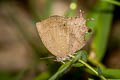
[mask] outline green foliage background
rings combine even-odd
[[[102,61],[104,58],[106,52],[108,41],[109,34],[111,29],[112,22],[114,15],[113,16],[114,6],[120,6],[120,2],[116,0],[97,0],[95,5],[90,9],[87,17],[89,18],[93,18],[95,20],[91,20],[87,21],[86,25],[91,29],[93,30],[91,31],[93,32],[88,34],[87,37],[87,38],[91,38],[92,33],[94,32],[95,34],[93,37],[92,43],[91,43],[89,51],[83,51],[85,50],[78,51],[76,56],[75,57],[71,56],[73,58],[72,61],[65,62],[65,64],[59,63],[61,62],[56,63],[51,60],[47,60],[45,61],[49,64],[48,67],[48,71],[36,74],[34,78],[32,79],[35,80],[57,80],[55,79],[62,80],[66,80],[64,74],[66,74],[71,71],[73,67],[77,68],[78,72],[76,70],[76,74],[73,74],[73,78],[70,79],[73,80],[77,80],[77,79],[80,75],[84,77],[86,77],[90,80],[96,80],[96,78],[95,76],[99,77],[100,79],[107,80],[120,80],[120,69],[113,69],[105,67],[105,66],[102,62]],[[17,26],[19,26],[18,28],[22,33],[24,37],[30,45],[34,51],[36,60],[35,58],[34,63],[35,64],[30,65],[28,68],[18,72],[14,74],[12,74],[9,72],[0,72],[0,80],[22,80],[22,79],[26,73],[30,71],[31,69],[35,69],[38,63],[39,65],[40,61],[39,57],[44,57],[44,54],[48,55],[48,51],[46,51],[45,47],[39,48],[41,47],[37,46],[33,38],[32,40],[29,34],[24,30],[25,26],[25,24],[23,25],[24,22],[20,21],[14,14],[16,14],[13,12],[17,9],[13,7],[14,6],[9,7],[9,1],[7,0],[4,1],[1,1],[1,3],[3,3],[6,5],[6,9],[8,9],[8,12],[12,21],[14,21]],[[51,6],[53,2],[53,0],[46,0],[45,6],[44,10],[45,9],[44,13],[41,14],[38,7],[37,9],[34,0],[29,0],[25,3],[27,3],[27,8],[32,16],[33,26],[36,31],[36,28],[35,23],[46,18],[50,16],[51,12]],[[69,11],[64,15],[68,17],[74,16],[77,9],[77,7],[75,8],[69,7]],[[71,0],[69,5],[74,4],[77,6],[77,0]],[[90,57],[91,51],[96,57],[94,58]],[[82,72],[83,73],[86,73],[90,75],[88,76],[83,76]],[[12,8],[15,10],[12,12],[10,12],[9,9]],[[93,65],[89,65],[88,62],[91,64]],[[45,53],[43,54],[38,54],[40,53]],[[58,70],[58,66],[60,66],[59,68]],[[37,73],[37,71],[36,69],[36,73]],[[42,44],[40,41],[39,42]],[[54,67],[54,71],[53,69]],[[23,27],[20,27],[21,26]],[[38,36],[38,33],[37,34]],[[38,39],[39,41],[39,38]],[[86,54],[88,55],[85,55]],[[100,68],[97,68],[98,67]],[[81,70],[82,69],[84,70]]]

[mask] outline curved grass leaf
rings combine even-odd
[[[110,3],[116,5],[120,6],[120,2],[116,0],[100,0],[102,1]]]
[[[106,77],[115,78],[119,78],[120,80],[120,69],[110,69],[106,68],[108,69],[102,69],[103,76],[104,74]]]
[[[107,69],[101,69],[102,74],[107,78],[120,79],[120,69],[111,69],[105,68]],[[91,74],[96,75],[94,73],[87,69],[85,70]]]
[[[81,52],[81,60],[84,60],[82,61],[87,62],[87,54],[85,50],[82,54]]]
[[[71,67],[71,65],[77,61],[81,56],[81,52],[82,53],[86,51],[78,51],[76,56],[73,60],[72,58],[72,61],[67,62],[61,66],[58,70],[49,80],[55,80],[55,79],[59,77],[57,76],[63,75],[64,72]]]
[[[99,75],[103,75],[101,70],[100,67],[97,67],[97,71]]]
[[[109,80],[120,80],[120,79],[106,79]]]
[[[91,21],[87,22],[87,26],[90,27],[93,31],[95,35],[94,34],[94,38],[92,44],[92,52],[93,50],[96,54],[96,58],[99,62],[100,61],[103,59],[106,49],[107,43],[108,38],[111,25],[113,16],[113,13],[112,13],[114,9],[114,6],[111,4],[104,2],[103,2],[99,0],[95,7],[94,7],[89,14],[89,16],[90,18],[94,18],[94,21]]]

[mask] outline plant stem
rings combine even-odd
[[[89,57],[88,58],[88,62],[92,63],[93,65],[98,66],[102,69],[103,69],[107,68],[100,62],[96,60],[98,59],[93,59]]]
[[[89,69],[92,71],[103,80],[107,80],[103,75],[99,75],[99,73],[93,68],[88,64],[82,60],[81,59],[77,60],[84,65]],[[75,58],[74,56],[70,55],[69,54],[70,57]]]
[[[92,71],[97,75],[98,75],[98,72],[95,70],[89,65],[85,62],[79,59],[78,61],[83,64]]]
[[[85,62],[79,59],[78,61],[83,64],[89,69],[92,71],[103,80],[107,80],[104,76],[100,75],[99,74],[97,71],[88,64]]]

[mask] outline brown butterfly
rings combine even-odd
[[[46,19],[41,22],[39,22],[35,25],[37,25],[37,29],[39,33],[41,39],[46,48],[54,55],[56,56],[59,61],[68,59],[68,55],[70,54],[74,54],[74,53],[82,48],[84,48],[82,47],[86,44],[85,35],[87,33],[88,33],[89,28],[85,26],[86,20],[82,15],[82,13],[80,13],[80,16],[74,17],[70,17],[56,16],[52,16],[47,19]]]

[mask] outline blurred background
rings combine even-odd
[[[60,66],[62,64],[53,60],[55,59],[39,59],[46,57],[51,56],[50,52],[45,48],[41,41],[37,31],[36,28],[36,22],[42,21],[50,16],[54,15],[67,16],[75,16],[79,14],[79,10],[85,11],[84,12],[84,16],[86,19],[93,18],[96,20],[90,21],[90,19],[86,25],[93,30],[92,38],[86,46],[85,48],[88,53],[90,58],[100,62],[105,66],[108,68],[115,68],[119,69],[120,67],[120,7],[117,5],[107,2],[102,2],[98,0],[0,0],[0,80],[46,80],[54,74]],[[63,76],[58,79],[60,80],[86,80],[89,75],[84,71],[82,69],[73,67],[73,68],[68,71]],[[71,4],[74,3],[76,4]]]

